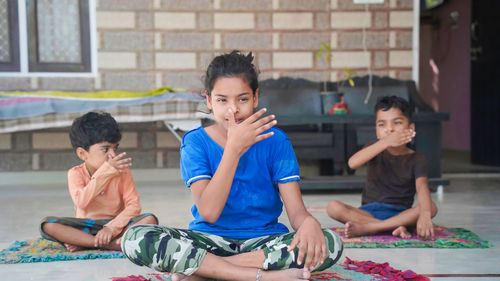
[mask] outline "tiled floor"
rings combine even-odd
[[[450,174],[451,185],[431,195],[437,204],[440,212],[434,220],[436,224],[452,227],[462,227],[470,229],[494,244],[494,248],[486,249],[346,249],[343,254],[353,259],[388,262],[394,267],[400,269],[411,269],[422,274],[451,274],[451,277],[436,277],[431,280],[467,281],[478,280],[500,280],[500,277],[460,277],[456,274],[500,274],[500,174],[470,175]],[[72,216],[74,210],[64,182],[65,176],[63,172],[46,173],[0,173],[0,248],[4,248],[15,240],[24,240],[38,236],[38,223],[41,218],[48,215]],[[108,280],[112,277],[148,273],[153,271],[143,267],[139,267],[124,259],[95,260],[24,264],[0,265],[0,280]],[[152,212],[158,215],[162,224],[178,227],[186,227],[191,217],[189,212],[192,202],[189,192],[177,178],[177,171],[159,171],[134,171],[144,211]],[[304,195],[304,200],[324,227],[341,226],[328,218],[324,212],[324,208],[329,200],[336,199],[355,205],[360,203],[360,193],[308,193]],[[282,216],[282,221],[287,222],[286,216]],[[28,181],[32,184],[19,184]]]

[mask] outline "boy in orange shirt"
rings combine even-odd
[[[152,213],[140,214],[141,208],[137,191],[129,168],[131,164],[131,158],[124,158],[127,153],[123,152],[117,155],[117,150],[121,136],[118,125],[113,117],[108,113],[90,112],[74,120],[70,133],[70,139],[77,156],[85,162],[68,170],[68,179],[69,191],[73,201],[75,210],[75,217],[47,217],[42,220],[40,227],[41,234],[44,238],[62,243],[71,252],[87,248],[95,248],[115,250],[121,250],[120,245],[122,235],[130,226],[138,224],[157,224],[158,220]]]

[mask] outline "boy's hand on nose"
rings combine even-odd
[[[115,156],[111,155],[113,154],[108,154],[108,158],[107,162],[116,169],[121,172],[122,170],[127,168],[131,166],[131,158],[129,158],[121,159],[126,155],[126,151]]]
[[[411,142],[414,137],[415,137],[416,133],[414,130],[410,129],[404,129],[406,130],[398,131],[394,131],[390,133],[383,138],[381,139],[386,143],[388,147],[395,147],[407,144],[407,143]]]
[[[229,108],[225,116],[228,120],[227,145],[236,149],[238,153],[242,153],[250,146],[257,142],[270,137],[275,133],[271,132],[263,134],[262,133],[277,124],[277,122],[274,115],[270,115],[262,118],[260,118],[266,111],[266,109],[262,109],[256,112],[239,124],[236,124],[234,112]]]

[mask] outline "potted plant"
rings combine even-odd
[[[345,67],[343,72],[344,74],[344,79],[336,83],[328,83],[329,77],[327,76],[323,82],[321,92],[322,110],[323,114],[348,114],[349,110],[343,101],[343,94],[342,90],[346,85],[347,82],[352,88],[355,84],[352,78],[355,74],[355,72],[347,67]],[[331,46],[328,42],[324,42],[320,44],[320,48],[315,54],[315,58],[318,59],[324,55],[324,60],[330,65],[332,58],[333,58]]]

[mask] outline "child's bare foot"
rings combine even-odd
[[[291,268],[291,269],[280,270],[262,271],[262,276],[261,280],[264,281],[272,281],[291,280],[296,281],[305,280],[309,280],[311,276],[311,273],[307,270],[295,268]]]
[[[262,275],[261,280],[266,281],[299,281],[309,280],[312,274],[308,270],[293,268],[291,269],[266,271],[262,271]],[[172,281],[199,281],[208,280],[204,278],[196,275],[187,276],[181,273],[173,273],[171,276]]]
[[[84,249],[83,247],[78,246],[66,243],[64,243],[64,245],[68,251],[73,252],[80,251]]]
[[[364,224],[353,222],[348,222],[344,225],[346,226],[345,230],[345,234],[347,238],[351,238],[360,236],[367,235],[375,234],[375,231],[371,230],[368,225],[369,224]]]
[[[108,244],[101,247],[99,247],[99,249],[108,250],[118,251],[122,251],[121,246],[121,237],[114,239]]]
[[[408,239],[411,238],[411,234],[408,232],[406,227],[404,226],[399,226],[399,227],[395,229],[392,233],[393,236],[398,236],[404,239]]]
[[[190,275],[190,276],[180,273],[173,273],[171,276],[171,280],[174,281],[199,281],[206,280],[205,278],[195,275]]]

